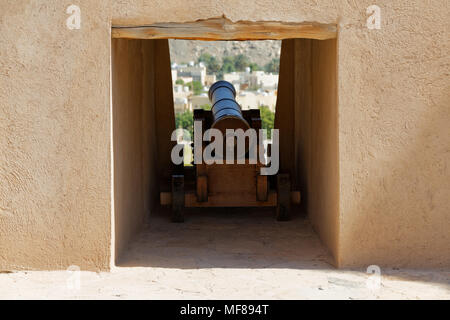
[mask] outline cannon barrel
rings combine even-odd
[[[212,105],[213,123],[211,127],[220,130],[224,134],[226,133],[226,129],[243,129],[245,132],[250,126],[244,118],[240,106],[235,100],[236,94],[234,86],[230,83],[226,81],[217,81],[210,87],[208,95]]]

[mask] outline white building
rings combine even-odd
[[[240,105],[243,110],[253,109],[262,106],[268,106],[271,111],[274,113],[277,99],[277,96],[274,91],[268,93],[264,91],[259,92],[251,91],[241,91],[236,95],[236,100]]]
[[[177,79],[177,70],[175,69],[171,69],[172,84],[174,85]]]
[[[252,73],[252,77],[253,85],[257,85],[256,86],[261,88],[264,90],[273,90],[277,89],[278,85],[278,81],[279,77],[278,74],[266,73],[263,71],[257,71]]]
[[[233,84],[240,84],[242,83],[241,78],[241,73],[239,72],[234,72],[230,73],[224,74],[224,80],[229,82]]]
[[[192,65],[188,65],[190,66],[178,66],[176,67],[177,75],[178,78],[188,77],[192,78],[193,81],[198,81],[203,85],[205,85],[206,73],[206,68],[203,64],[203,66],[199,65],[198,66]]]
[[[250,72],[248,67],[246,72],[235,72],[224,74],[224,80],[232,83],[238,90],[238,87],[247,88],[261,88],[265,90],[276,90],[278,86],[278,74],[265,73],[264,71],[258,71]]]
[[[188,110],[191,110],[188,98],[182,97],[174,97],[174,109],[175,113],[182,113]]]
[[[217,81],[216,76],[215,74],[211,75],[209,75],[207,74],[205,78],[205,86],[208,86],[209,87]]]
[[[179,85],[174,85],[173,87],[174,109],[176,113],[181,112],[187,111],[188,110],[192,110],[191,106],[189,102],[189,98],[192,94],[192,93],[187,86]]]
[[[182,80],[184,84],[185,84],[189,83],[193,81],[193,78],[191,77],[185,77],[177,76],[177,80]]]

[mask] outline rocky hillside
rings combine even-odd
[[[203,53],[208,53],[214,56],[221,62],[223,56],[234,56],[239,54],[243,54],[249,57],[250,61],[262,66],[263,66],[269,62],[274,58],[279,58],[281,45],[281,41],[268,40],[262,41],[203,41],[181,40],[170,40],[170,52],[172,62],[181,63],[186,63],[190,61],[197,61],[197,58]]]

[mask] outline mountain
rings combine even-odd
[[[250,61],[256,63],[262,67],[274,58],[279,58],[281,46],[281,41],[272,40],[256,41],[207,41],[185,40],[169,40],[171,61],[178,64],[185,63],[192,61],[197,61],[197,58],[203,53],[208,53],[214,56],[221,62],[224,56],[234,56],[239,54],[243,54],[249,57]]]

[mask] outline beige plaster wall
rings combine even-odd
[[[114,234],[113,238],[115,257],[116,262],[120,259],[120,255],[125,249],[130,240],[137,234],[143,226],[158,197],[156,178],[156,161],[157,153],[155,139],[154,80],[154,62],[153,41],[114,39],[112,43],[112,93],[114,174]]]
[[[111,226],[111,195],[110,30],[111,24],[144,24],[158,22],[182,22],[224,15],[232,20],[312,21],[338,24],[338,49],[339,207],[339,222],[337,260],[340,266],[374,264],[396,266],[450,266],[450,185],[449,172],[450,120],[449,63],[449,4],[448,0],[376,1],[382,10],[382,30],[366,29],[366,9],[374,1],[313,1],[230,0],[181,2],[177,0],[77,1],[82,13],[82,30],[69,30],[65,27],[66,7],[73,3],[55,0],[16,1],[0,0],[0,269],[54,269],[76,264],[85,269],[108,269],[110,260]]]
[[[109,268],[110,258],[111,227],[110,99],[110,25],[105,2],[91,1],[89,5],[89,15],[84,16],[83,29],[78,32],[70,32],[65,26],[67,3],[59,1],[14,1],[0,0],[0,225],[0,270],[21,269],[62,269],[75,264],[85,269],[104,270]]]
[[[339,256],[339,177],[337,81],[337,40],[333,39],[324,41],[305,39],[289,39],[282,42],[279,85],[276,110],[275,125],[280,131],[280,171],[290,173],[293,190],[301,190],[303,209],[308,215],[315,229],[324,243],[335,258]]]
[[[339,170],[338,137],[337,75],[337,61],[336,40],[328,40],[324,41],[312,40],[311,45],[311,58],[312,80],[311,90],[312,94],[311,109],[303,115],[307,117],[309,131],[307,135],[309,151],[308,168],[306,174],[308,190],[307,211],[312,223],[322,240],[330,250],[335,258],[339,258]]]
[[[381,30],[371,32],[347,23],[341,26],[338,43],[338,68],[340,191],[340,230],[338,262],[340,266],[366,266],[370,264],[398,267],[450,267],[450,121],[450,63],[448,34],[450,30],[448,1],[384,1],[378,4],[382,7],[383,24]]]

